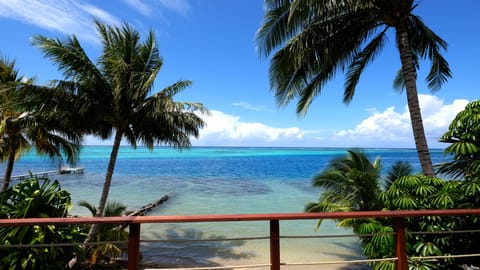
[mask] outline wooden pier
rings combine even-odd
[[[17,180],[21,181],[27,179],[31,177],[48,177],[49,175],[66,174],[83,174],[84,172],[84,167],[60,167],[59,170],[55,170],[40,172],[26,174],[20,175],[13,175],[11,176],[11,180]]]
[[[83,174],[84,172],[84,167],[61,167],[59,171],[60,174]]]

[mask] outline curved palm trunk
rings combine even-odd
[[[424,130],[421,112],[418,97],[416,82],[416,77],[412,53],[410,47],[406,25],[402,23],[396,27],[396,37],[397,45],[399,50],[406,90],[407,98],[413,132],[416,147],[423,174],[429,176],[435,176]]]
[[[114,140],[106,175],[105,178],[102,192],[97,208],[95,216],[99,217],[103,216],[104,209],[107,201],[108,196],[112,178],[120,146],[121,140],[124,132],[117,130]],[[92,241],[97,233],[99,228],[99,224],[94,224],[91,228],[87,237],[84,242],[84,245]]]
[[[3,181],[1,192],[6,191],[4,190],[8,189],[14,164],[15,158],[15,151],[10,151],[10,152],[8,160],[7,165],[4,176]]]

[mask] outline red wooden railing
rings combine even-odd
[[[280,234],[279,225],[280,221],[287,220],[326,219],[369,218],[391,218],[394,224],[396,263],[396,269],[400,270],[404,270],[408,269],[406,246],[405,218],[411,217],[434,216],[461,216],[480,215],[480,209],[451,209],[449,210],[419,210],[397,211],[373,211],[351,212],[323,213],[286,213],[264,214],[233,214],[211,215],[155,216],[115,217],[82,217],[60,218],[36,218],[14,219],[0,219],[0,226],[20,226],[43,225],[100,224],[127,224],[129,227],[128,250],[128,270],[138,269],[140,256],[139,257],[141,224],[150,223],[177,223],[200,222],[223,222],[246,221],[270,221],[270,270],[280,270]]]

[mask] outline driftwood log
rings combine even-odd
[[[164,196],[157,200],[153,202],[143,206],[140,208],[134,211],[129,212],[127,215],[128,216],[143,216],[161,204],[165,203],[170,197],[168,195],[164,195]],[[125,224],[123,224],[118,226],[117,225],[116,229],[122,230],[126,228],[128,226]]]
[[[157,200],[153,202],[143,206],[140,208],[127,214],[127,216],[142,216],[149,212],[154,208],[165,202],[170,198],[168,195],[164,195],[164,196]]]

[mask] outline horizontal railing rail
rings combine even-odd
[[[21,226],[44,225],[63,225],[86,224],[124,224],[129,226],[128,249],[128,270],[138,269],[140,260],[140,238],[141,224],[154,223],[180,223],[203,222],[226,222],[249,221],[268,221],[270,224],[270,236],[265,238],[270,239],[270,269],[275,270],[280,270],[280,239],[283,238],[280,234],[279,225],[280,221],[293,220],[323,219],[370,218],[388,218],[392,219],[394,227],[395,251],[396,257],[390,259],[396,261],[396,269],[401,270],[405,270],[409,267],[407,263],[406,242],[405,218],[429,216],[467,216],[480,215],[480,209],[450,209],[446,210],[416,210],[382,211],[343,212],[327,213],[279,213],[257,214],[233,214],[199,215],[159,216],[130,216],[108,217],[79,217],[57,218],[35,218],[13,219],[0,219],[0,226]],[[476,256],[476,254],[459,255],[457,256]]]

